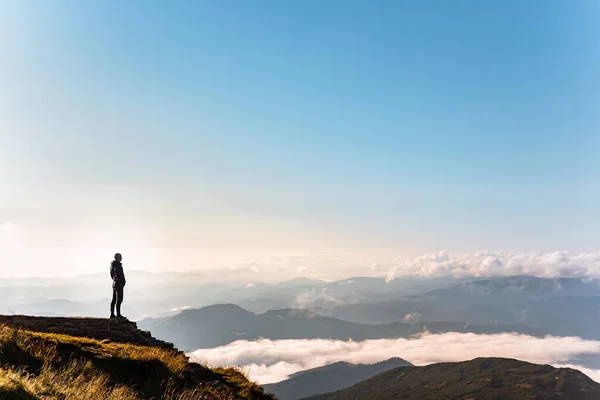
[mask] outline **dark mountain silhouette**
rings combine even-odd
[[[490,400],[494,399],[511,400],[533,399],[540,400],[595,400],[600,399],[600,384],[595,382],[579,371],[566,368],[557,368],[547,365],[537,365],[511,359],[495,358],[479,358],[469,361],[454,363],[442,363],[421,367],[406,367],[394,369],[380,374],[346,389],[333,393],[308,397],[304,400],[353,400],[357,399],[384,400],[400,399],[405,400]]]
[[[157,337],[172,342],[186,351],[221,346],[237,340],[252,340],[263,338],[275,340],[282,339],[312,339],[317,338],[347,340],[351,339],[358,341],[368,339],[407,337],[427,330],[432,333],[451,332],[493,333],[506,332],[517,332],[535,335],[537,331],[520,325],[481,325],[442,321],[423,324],[398,323],[382,325],[358,324],[320,315],[310,311],[293,309],[269,311],[262,314],[254,314],[238,306],[225,304],[184,311],[173,316],[145,319],[138,322],[140,327],[153,332]]]
[[[321,367],[302,371],[292,375],[286,380],[277,383],[262,385],[266,392],[274,394],[279,400],[294,400],[317,394],[327,393],[349,387],[357,383],[367,379],[380,373],[395,368],[413,365],[408,362],[399,358],[392,358],[388,360],[373,364],[354,364],[343,362],[339,362]]]

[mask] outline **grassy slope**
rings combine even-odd
[[[271,396],[264,394],[261,387],[251,382],[237,369],[210,369],[189,362],[184,354],[160,348],[108,342],[65,335],[24,331],[0,325],[0,399],[117,399],[121,400],[154,399],[178,400],[197,399],[217,399],[232,400],[236,399],[271,400]]]

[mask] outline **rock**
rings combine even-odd
[[[86,337],[102,341],[107,340],[111,342],[128,343],[139,345],[154,346],[160,347],[166,349],[174,349],[174,344],[159,340],[151,336],[150,332],[138,330],[136,322],[125,320],[98,318],[72,317],[42,317],[19,315],[0,315],[0,323],[25,330],[48,333],[64,334],[73,336]]]

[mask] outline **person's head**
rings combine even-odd
[[[122,259],[122,255],[120,253],[116,253],[114,257],[115,260],[120,262]]]

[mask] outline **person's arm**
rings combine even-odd
[[[126,281],[124,273],[122,266],[121,269],[121,276],[123,283],[124,287],[126,283]]]

